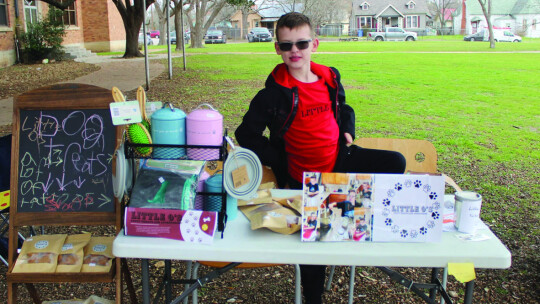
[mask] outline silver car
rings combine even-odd
[[[272,40],[272,35],[268,29],[269,28],[257,27],[252,29],[251,29],[249,33],[248,34],[248,42],[271,42]]]

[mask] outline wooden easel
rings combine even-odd
[[[54,283],[111,282],[116,281],[116,303],[122,303],[122,273],[124,273],[132,303],[136,302],[135,294],[126,262],[116,257],[109,273],[12,273],[17,257],[17,235],[20,227],[33,225],[54,226],[114,226],[117,234],[122,226],[122,203],[112,195],[105,200],[110,199],[105,208],[93,207],[84,210],[71,207],[71,210],[63,210],[59,207],[56,211],[52,212],[50,206],[45,210],[36,204],[37,211],[28,210],[28,204],[20,203],[25,199],[24,195],[19,195],[21,187],[19,183],[23,175],[20,155],[28,153],[28,147],[21,147],[20,143],[26,141],[19,137],[30,128],[41,130],[42,121],[40,117],[51,117],[51,113],[60,115],[66,111],[76,111],[83,117],[87,117],[99,111],[102,118],[111,118],[106,114],[109,108],[109,103],[113,102],[111,91],[106,89],[94,86],[81,84],[60,84],[41,88],[28,92],[17,97],[14,104],[11,170],[11,202],[9,232],[9,254],[8,259],[9,267],[7,275],[8,295],[8,304],[17,304],[17,286],[22,283],[26,285],[35,303],[41,303],[38,293],[32,283]],[[106,154],[113,158],[114,150],[121,141],[120,129],[110,125],[108,130],[103,131],[103,138],[109,138]],[[69,136],[63,139],[54,137],[54,145],[67,147],[70,140]],[[33,123],[29,123],[29,117],[38,117],[33,112],[38,110],[40,118]],[[109,162],[110,167],[106,169],[114,174],[114,160]],[[68,186],[58,193],[68,193],[72,190]],[[56,130],[69,128],[58,123]],[[112,180],[104,179],[103,184],[109,183],[112,188]],[[80,118],[75,116],[74,122]],[[47,138],[52,143],[53,139]]]

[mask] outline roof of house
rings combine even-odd
[[[356,15],[370,15],[372,16],[379,15],[384,12],[388,12],[388,9],[392,8],[398,11],[401,15],[420,14],[429,14],[426,0],[362,0],[354,0],[353,5],[354,11]],[[365,3],[369,4],[367,10],[360,10],[359,7]],[[407,5],[411,2],[415,3],[414,8],[408,10]]]
[[[540,0],[492,0],[492,15],[502,15],[533,14],[540,14]],[[474,1],[468,0],[466,4],[468,14],[473,15],[483,15],[482,10],[478,1]]]
[[[293,11],[291,6],[279,6],[275,5],[273,6],[261,6],[257,11],[261,17],[265,19],[270,18],[278,18],[287,13]],[[303,7],[302,4],[301,4],[296,3],[294,9],[295,12],[301,12]]]

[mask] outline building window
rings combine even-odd
[[[406,28],[418,28],[419,26],[419,16],[416,15],[406,16]]]
[[[7,12],[8,12],[7,8],[7,4],[6,1],[8,0],[0,0],[0,26],[8,26],[8,17]]]
[[[360,28],[372,28],[372,17],[370,16],[366,16],[368,17],[357,17],[357,27]]]
[[[63,24],[67,26],[76,26],[77,24],[76,15],[75,2],[74,2],[66,8],[63,12],[62,19]],[[61,0],[60,2],[65,2],[65,0]]]
[[[30,23],[34,23],[38,21],[37,6],[36,1],[34,0],[25,0],[24,3],[25,22],[28,24]]]
[[[360,6],[361,10],[368,10],[369,8],[369,4],[366,2],[362,3]]]
[[[537,30],[536,29],[537,20],[535,19],[534,18],[531,25],[531,29],[533,30]]]
[[[415,8],[415,4],[414,1],[411,1],[406,4],[406,5],[408,9],[413,9]]]

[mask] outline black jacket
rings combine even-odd
[[[248,110],[244,116],[242,122],[235,132],[236,139],[240,146],[253,151],[259,158],[262,164],[271,167],[281,188],[286,185],[287,175],[287,160],[284,142],[284,135],[290,126],[296,114],[298,107],[298,89],[288,84],[290,76],[285,64],[279,64],[267,78],[264,89],[260,90],[251,102]],[[340,81],[340,75],[337,69],[324,66],[311,62],[311,71],[325,80],[333,106],[334,115],[340,130],[340,141],[344,140],[344,133],[350,133],[354,139],[355,134],[354,130],[355,120],[354,110],[345,103],[345,93]],[[267,127],[271,133],[268,139],[263,133]]]

